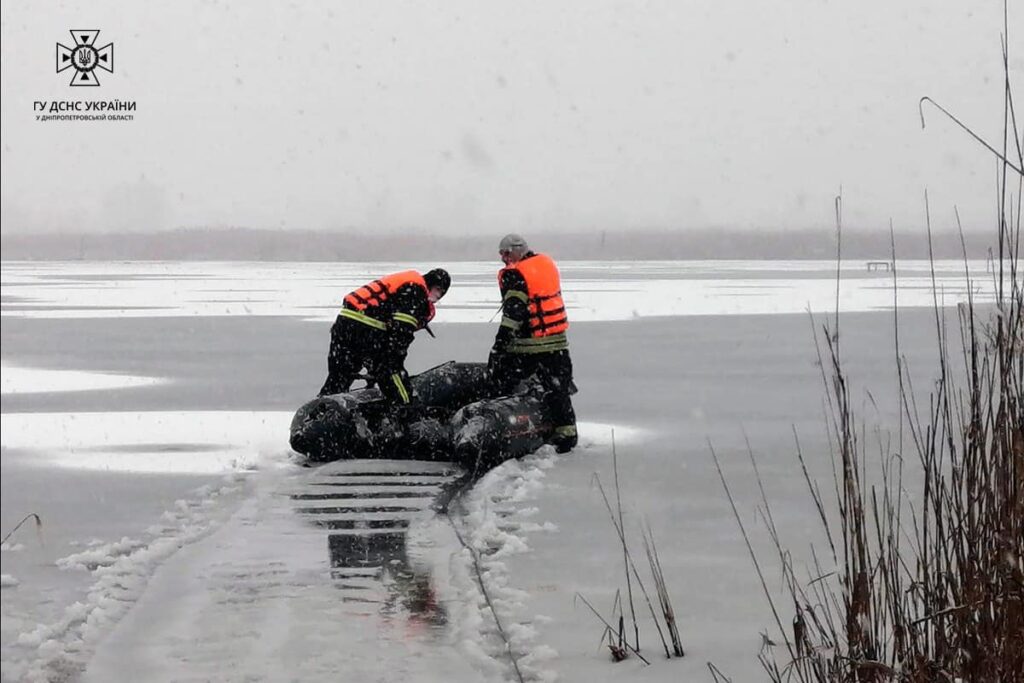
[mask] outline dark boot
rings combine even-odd
[[[576,426],[573,424],[556,427],[555,431],[550,443],[555,446],[556,452],[560,454],[569,453],[578,443],[578,435]]]

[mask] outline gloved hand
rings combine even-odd
[[[497,377],[500,373],[505,354],[496,349],[492,349],[489,355],[487,368],[489,376],[493,379]]]
[[[397,404],[391,407],[390,411],[390,415],[398,425],[405,426],[417,420],[420,416],[422,406],[415,400],[407,404]]]

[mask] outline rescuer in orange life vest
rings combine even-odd
[[[434,303],[444,296],[450,286],[451,278],[447,271],[437,268],[422,275],[414,269],[388,275],[355,290],[345,297],[342,308],[332,327],[328,363],[328,377],[319,393],[320,396],[347,391],[363,367],[380,389],[386,401],[393,406],[407,406],[412,400],[408,387],[408,376],[403,366],[407,352],[417,330],[426,328],[434,314]]]
[[[488,366],[498,393],[508,393],[523,379],[536,375],[548,392],[547,397],[555,417],[555,431],[551,442],[561,454],[576,446],[578,440],[575,416],[570,396],[574,389],[571,362],[566,334],[569,324],[561,292],[559,272],[555,263],[548,255],[531,252],[526,242],[520,235],[508,234],[499,243],[499,254],[505,266],[498,274],[498,282],[502,298],[502,320],[490,354]]]

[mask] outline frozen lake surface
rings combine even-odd
[[[426,268],[426,263],[329,263],[85,262],[47,263],[5,262],[3,273],[4,298],[3,315],[39,318],[264,315],[333,320],[342,295],[381,274],[413,267]],[[737,315],[834,311],[836,298],[834,261],[668,261],[664,262],[565,262],[561,264],[566,300],[575,321],[624,320],[644,316]],[[442,264],[453,274],[453,288],[438,311],[437,322],[488,322],[499,304],[493,263]],[[893,273],[883,270],[868,271],[864,260],[844,264],[840,307],[847,312],[881,310],[893,306]],[[896,263],[901,307],[932,306],[931,268],[926,261],[900,261]],[[964,298],[966,287],[963,261],[938,261],[934,266],[937,288],[948,303]],[[992,275],[986,275],[986,262],[970,262],[979,300],[990,298]]]
[[[709,457],[708,440],[717,449],[751,525],[758,493],[750,474],[745,438],[750,437],[779,526],[798,549],[814,538],[817,525],[793,456],[794,427],[817,475],[831,473],[822,419],[822,390],[808,309],[822,322],[836,305],[835,264],[824,262],[563,263],[563,284],[573,324],[570,336],[577,378],[581,447],[565,457],[543,450],[498,468],[460,497],[450,517],[410,503],[402,491],[432,492],[430,474],[407,473],[346,492],[395,496],[369,499],[385,512],[331,512],[337,525],[402,522],[404,545],[366,576],[346,576],[325,530],[296,510],[295,496],[329,473],[294,466],[287,445],[287,422],[323,381],[329,324],[344,293],[381,273],[419,264],[118,263],[2,263],[1,525],[5,534],[28,513],[39,513],[43,527],[24,526],[2,547],[2,656],[4,680],[337,680],[339,675],[386,681],[515,680],[514,665],[527,680],[709,680],[708,660],[738,681],[762,678],[755,658],[771,619]],[[618,453],[626,526],[639,560],[641,522],[651,523],[688,656],[666,662],[646,610],[638,618],[648,667],[633,658],[615,665],[598,645],[603,628],[576,595],[610,616],[616,592],[624,589],[621,553],[594,478],[610,487],[612,429]],[[862,411],[873,423],[889,424],[894,413],[892,275],[855,262],[842,268],[843,349]],[[412,373],[449,359],[484,360],[493,336],[498,298],[492,263],[452,264],[453,289],[439,307],[434,339],[418,338],[407,362]],[[899,262],[898,277],[902,350],[927,384],[935,352],[931,269],[924,262]],[[934,271],[941,303],[953,306],[967,297],[962,262],[940,262]],[[977,302],[990,298],[991,279],[981,262],[971,264]],[[473,564],[480,564],[493,609],[484,602]]]

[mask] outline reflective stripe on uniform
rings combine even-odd
[[[407,404],[410,402],[409,395],[402,381],[400,374],[396,373],[391,375],[391,379],[397,388],[402,401]]]
[[[376,320],[360,312],[343,308],[340,312],[341,316],[354,320],[380,330],[386,330],[387,328],[386,324],[382,321]]]
[[[503,301],[512,298],[517,298],[521,300],[525,303],[528,303],[528,298],[527,294],[519,290],[514,289],[510,289],[504,293]]]
[[[393,314],[393,319],[411,325],[415,328],[419,328],[419,321],[413,316],[405,313],[397,312]]]
[[[561,436],[577,436],[577,429],[575,425],[566,425],[557,427],[556,427],[554,431],[556,435]]]
[[[510,328],[514,330],[518,330],[522,325],[522,321],[517,321],[513,319],[503,315],[501,322],[501,326]]]
[[[518,338],[511,341],[506,350],[511,353],[542,353],[568,349],[568,343],[566,335],[562,332],[557,334],[541,337]]]

